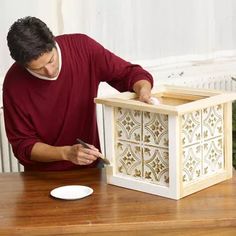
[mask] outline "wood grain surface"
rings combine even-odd
[[[60,172],[42,172],[8,173],[0,174],[0,235],[106,235],[175,235],[236,235],[236,173],[234,173],[234,178],[208,188],[177,201],[153,195],[106,184],[104,170],[94,169],[87,169],[87,170]],[[94,192],[91,196],[83,199],[70,201],[54,199],[49,194],[52,189],[59,186],[68,185],[73,184],[85,185],[93,188]]]

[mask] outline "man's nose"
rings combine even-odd
[[[45,68],[45,74],[50,76],[53,75],[54,71],[53,66],[49,65],[46,65]]]

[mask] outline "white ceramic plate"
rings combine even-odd
[[[74,200],[83,198],[88,196],[92,194],[93,193],[93,189],[89,187],[80,185],[66,185],[68,186],[63,186],[53,189],[50,193],[50,195],[56,198],[67,200]]]

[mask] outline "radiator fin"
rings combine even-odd
[[[18,161],[15,157],[12,151],[11,145],[9,143],[6,135],[4,121],[2,108],[0,111],[0,172],[20,172],[24,171],[24,168]]]

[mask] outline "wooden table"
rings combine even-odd
[[[191,195],[178,201],[172,200],[149,194],[122,188],[106,184],[104,170],[92,169],[87,170],[63,172],[51,172],[45,173],[41,172],[0,174],[0,235],[101,235],[105,236],[110,235],[137,235],[172,235],[236,235],[236,173],[234,173],[234,178]],[[50,190],[59,186],[73,184],[85,185],[94,188],[94,193],[90,196],[83,199],[70,201],[54,199],[49,194]]]

